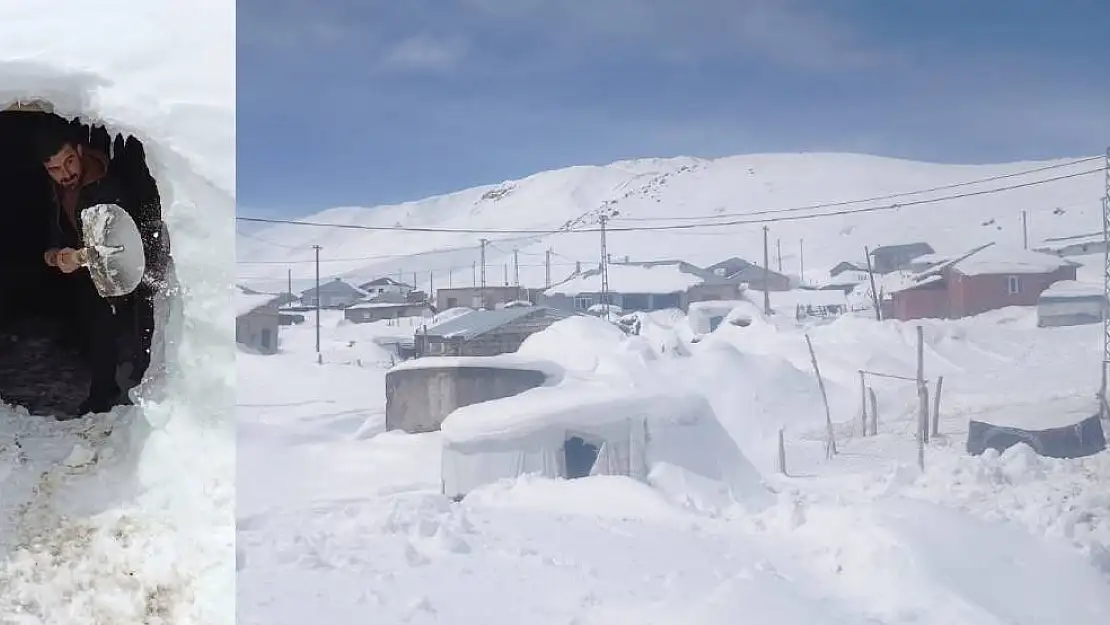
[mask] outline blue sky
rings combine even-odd
[[[626,158],[792,151],[851,151],[945,162],[985,162],[1096,154],[1110,142],[1110,86],[1106,66],[1105,26],[1110,23],[1110,4],[1103,0],[835,0],[366,0],[238,0],[238,193],[241,216],[299,216],[337,205],[372,205],[410,200],[575,164],[602,164]]]

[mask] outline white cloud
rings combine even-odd
[[[440,38],[424,35],[416,35],[402,40],[386,49],[379,65],[380,69],[391,71],[440,72],[454,70],[466,56],[469,46],[464,38],[456,36]]]

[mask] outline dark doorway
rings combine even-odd
[[[4,190],[0,208],[0,401],[25,407],[30,413],[46,416],[74,416],[88,392],[90,378],[85,362],[83,334],[77,316],[77,293],[74,280],[45,265],[43,254],[48,245],[50,221],[53,217],[53,186],[34,150],[35,137],[44,124],[66,121],[56,115],[34,111],[1,111],[0,116],[0,189]],[[125,355],[121,358],[121,369],[134,371],[133,378],[140,379],[148,364],[154,323],[153,294],[144,290],[118,303],[117,314],[122,316],[118,338]],[[111,139],[105,129],[71,121],[71,125],[80,141],[111,155]]]
[[[574,479],[588,477],[596,463],[599,456],[600,446],[593,444],[578,436],[571,436],[566,439],[564,449],[567,478]]]

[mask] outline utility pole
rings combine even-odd
[[[550,288],[551,284],[551,261],[552,251],[549,247],[545,252],[545,288]]]
[[[1110,147],[1108,147],[1105,154],[1104,165],[1104,195],[1102,203],[1102,214],[1104,241],[1104,306],[1106,301],[1110,301]],[[1100,400],[1100,415],[1102,419],[1110,418],[1107,409],[1107,390],[1110,361],[1110,311],[1104,310],[1103,315],[1103,355],[1101,371]]]
[[[1022,210],[1021,216],[1022,218],[1023,244],[1023,249],[1028,250],[1029,246],[1028,241],[1027,210]]]
[[[764,313],[767,317],[771,315],[771,309],[769,293],[769,249],[768,245],[769,227],[765,225],[763,228],[763,250],[764,282],[763,286],[764,304]]]
[[[609,292],[608,277],[607,271],[608,267],[608,258],[606,234],[606,224],[609,217],[602,215],[599,219],[600,223],[601,247],[601,265],[600,269],[601,285],[601,304],[605,307],[606,319],[608,319]]]
[[[505,287],[509,286],[509,267],[508,263],[503,263],[503,281]]]
[[[781,274],[783,270],[782,261],[782,256],[781,239],[776,239],[777,263],[777,271]]]
[[[434,301],[435,290],[434,283],[434,272],[429,270],[429,290],[427,296],[429,300]]]
[[[804,277],[805,273],[804,268],[804,239],[799,239],[799,272],[801,280],[804,282]]]
[[[291,268],[287,270],[287,291],[288,295],[292,296],[292,279],[291,275],[292,273]]]
[[[519,262],[518,249],[514,248],[513,255],[514,277],[514,285],[518,287],[520,286],[519,266]]]
[[[485,309],[486,301],[486,247],[488,240],[484,238],[480,240],[480,261],[481,265],[480,274],[480,288],[479,299],[481,308]]]
[[[472,261],[472,286],[477,286],[477,282],[476,263]]]
[[[315,346],[318,357],[321,351],[320,326],[320,301],[321,297],[320,286],[320,257],[321,245],[314,245],[315,257]]]

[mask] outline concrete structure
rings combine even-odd
[[[739,258],[734,257],[705,268],[706,270],[716,276],[741,284],[746,284],[748,288],[760,291],[784,291],[792,289],[795,285],[790,277]]]
[[[1038,327],[1054,327],[1093,324],[1102,322],[1108,304],[1101,284],[1062,281],[1052,285],[1041,294],[1038,304]]]
[[[548,307],[523,306],[489,310],[473,310],[438,324],[421,328],[414,336],[416,353],[423,356],[493,356],[515,352],[527,337],[548,327],[557,321],[569,317],[572,313]]]
[[[884,274],[906,268],[912,261],[921,256],[928,254],[934,254],[935,250],[928,244],[923,242],[878,247],[871,251],[872,263],[872,269],[875,273]]]
[[[528,289],[517,286],[497,286],[487,285],[484,289],[480,287],[455,287],[438,289],[435,294],[436,310],[441,311],[461,307],[492,310],[504,304],[516,301],[529,301],[535,303],[535,293]]]
[[[236,341],[241,345],[260,354],[275,354],[278,350],[278,329],[281,322],[277,303],[278,297],[273,295],[250,292],[240,289],[235,300],[236,312]]]
[[[544,384],[557,373],[549,363],[529,363],[511,358],[424,358],[405,362],[389,371],[385,376],[386,398],[386,431],[400,430],[411,433],[437,431],[445,418],[457,408],[478,403],[512,396]]]
[[[366,293],[338,278],[321,284],[319,288],[319,304],[320,308],[340,309],[352,304],[366,297]],[[300,302],[302,306],[313,307],[317,306],[317,288],[313,287],[301,293]]]
[[[891,311],[894,317],[901,320],[928,318],[961,318],[1011,306],[1036,306],[1043,292],[1051,285],[1063,280],[1076,280],[1076,265],[1058,257],[1025,250],[1006,250],[984,246],[958,258],[915,276],[903,287],[891,291]]]
[[[609,286],[609,303],[625,312],[650,311],[674,308],[686,310],[690,302],[732,300],[740,299],[742,289],[739,282],[712,273],[682,261],[667,260],[636,263],[610,263],[608,270]],[[597,305],[603,304],[600,289],[600,270],[594,269],[579,274],[543,292],[542,304],[562,310],[584,312]]]

